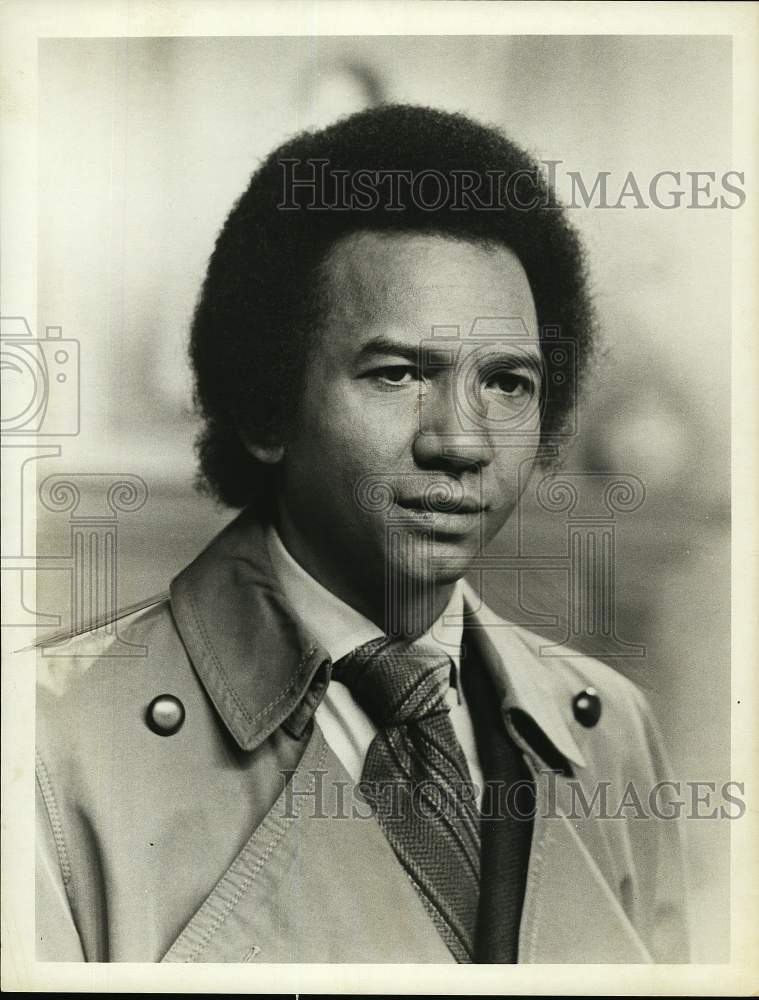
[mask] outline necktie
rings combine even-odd
[[[481,845],[481,880],[475,961],[479,963],[517,963],[519,933],[533,831],[534,784],[522,754],[504,727],[499,697],[485,667],[474,634],[465,632],[462,647],[462,685],[474,726],[478,754],[485,782],[480,825]]]
[[[454,732],[445,698],[452,662],[448,656],[440,651],[383,637],[360,646],[334,666],[332,676],[346,685],[378,730],[368,750],[359,789],[373,807],[381,827],[454,957],[461,963],[473,961],[479,893],[480,863],[479,815],[466,760]]]

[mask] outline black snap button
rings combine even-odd
[[[185,718],[185,710],[181,701],[173,695],[164,694],[154,698],[146,710],[146,721],[150,729],[159,736],[169,736],[175,734],[183,725]]]
[[[595,689],[590,686],[575,696],[572,704],[575,718],[583,727],[592,728],[597,724],[600,718],[602,708],[600,699]]]

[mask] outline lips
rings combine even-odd
[[[480,503],[467,502],[458,504],[455,510],[444,510],[434,508],[429,501],[411,498],[396,502],[396,510],[412,525],[425,532],[432,532],[432,536],[441,541],[448,539],[458,544],[473,537],[482,530],[487,508]]]
[[[467,515],[484,513],[488,510],[488,506],[482,504],[479,500],[466,498],[452,500],[435,503],[432,498],[398,498],[396,504],[405,509],[428,513],[458,515]]]

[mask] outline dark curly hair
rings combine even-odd
[[[593,324],[583,251],[576,234],[531,156],[498,131],[463,116],[420,106],[382,105],[349,116],[322,130],[301,133],[272,152],[253,175],[247,189],[233,207],[217,239],[192,323],[190,355],[195,377],[195,400],[204,423],[197,445],[200,463],[199,485],[229,506],[266,508],[272,493],[274,468],[253,458],[243,446],[240,431],[261,442],[285,440],[305,378],[309,351],[324,321],[325,303],[319,266],[337,240],[357,231],[431,233],[512,249],[524,267],[535,302],[550,396],[543,403],[542,440],[555,440],[573,407],[579,378],[591,350]],[[403,170],[414,176],[433,171],[446,177],[473,175],[494,184],[499,203],[447,198],[430,208],[429,189],[420,197],[405,199],[402,209],[391,207],[390,198],[367,199],[347,211],[340,201],[346,178]],[[551,326],[575,346],[576,368],[553,379],[544,333]],[[286,185],[288,178],[311,178],[311,185]]]

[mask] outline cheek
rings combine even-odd
[[[306,505],[327,509],[350,511],[356,506],[356,491],[361,481],[372,476],[382,476],[399,469],[400,460],[396,437],[397,425],[390,416],[380,419],[366,409],[346,408],[339,412],[327,407],[313,417],[310,427],[304,424],[304,429],[291,444],[285,456],[286,488],[292,504],[302,507]],[[354,514],[361,518],[361,504]]]
[[[503,506],[513,509],[526,485],[534,467],[537,453],[537,445],[531,444],[504,448],[500,448],[494,463],[499,495]]]
[[[523,448],[517,449],[517,465],[519,482],[524,486],[534,467],[538,450],[538,445],[536,443],[528,445]]]
[[[328,401],[315,414],[315,433],[322,446],[321,450],[340,468],[382,473],[400,468],[410,451],[418,424],[417,397],[404,399],[383,397],[370,397],[358,387],[351,386]]]

